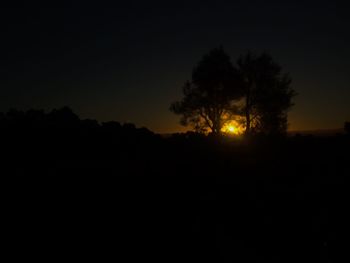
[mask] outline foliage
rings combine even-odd
[[[248,52],[247,54],[240,56],[237,63],[240,75],[243,81],[244,89],[244,105],[242,108],[241,114],[245,116],[245,124],[247,133],[255,132],[256,133],[278,134],[285,133],[287,129],[287,112],[293,106],[292,99],[297,93],[291,87],[291,79],[288,74],[282,73],[282,69],[280,65],[273,61],[272,57],[268,54],[264,53],[258,56]]]
[[[273,61],[272,57],[267,52],[260,55],[256,55],[249,52],[247,54],[240,56],[237,62],[238,69],[232,64],[230,58],[222,48],[210,50],[209,54],[205,55],[192,72],[192,80],[186,82],[183,88],[183,99],[172,104],[170,110],[176,114],[181,115],[181,119],[180,123],[185,126],[190,125],[198,132],[207,132],[208,130],[215,134],[219,134],[224,124],[234,120],[242,124],[245,128],[246,133],[282,134],[286,132],[288,124],[287,119],[288,110],[293,106],[292,100],[296,93],[291,86],[291,79],[288,74],[283,73],[280,65]]]
[[[221,129],[225,122],[232,113],[234,109],[233,101],[238,100],[242,93],[237,82],[238,78],[238,72],[232,64],[230,58],[222,48],[212,49],[207,55],[206,54],[193,70],[192,75],[192,80],[186,82],[183,88],[183,100],[172,103],[170,110],[176,114],[181,115],[181,124],[185,126],[190,125],[198,132],[205,132],[209,130],[215,134],[220,133]]]

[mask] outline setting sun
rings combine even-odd
[[[223,126],[222,131],[224,133],[235,135],[243,134],[242,133],[242,128],[234,121],[230,121],[232,122],[229,122]]]
[[[233,126],[229,126],[228,128],[227,126],[227,130],[232,133],[235,133],[236,129],[237,128]]]

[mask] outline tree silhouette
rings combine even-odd
[[[213,134],[219,134],[223,125],[227,119],[232,113],[234,101],[240,98],[242,94],[238,80],[238,74],[237,69],[233,66],[229,57],[222,48],[216,48],[207,53],[193,70],[192,75],[192,81],[187,81],[183,88],[183,99],[172,104],[170,110],[176,114],[182,115],[180,123],[185,126],[192,125],[195,130],[201,132],[210,130]]]
[[[348,134],[350,134],[350,122],[345,122],[344,125],[344,131]]]
[[[282,69],[280,65],[273,61],[272,57],[268,54],[264,53],[258,56],[249,52],[247,54],[240,56],[237,62],[240,75],[243,81],[244,91],[244,105],[241,112],[245,119],[246,133],[259,132],[270,134],[283,133],[287,131],[287,112],[293,106],[292,99],[297,93],[291,87],[291,79],[288,74],[282,73]]]
[[[53,127],[60,128],[77,128],[80,124],[80,118],[68,107],[64,107],[59,109],[54,109],[47,115],[47,119],[48,125]]]

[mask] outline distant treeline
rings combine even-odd
[[[126,123],[122,124],[116,121],[112,121],[99,123],[97,120],[89,119],[80,119],[78,115],[73,112],[69,107],[65,107],[58,109],[54,109],[49,112],[46,112],[41,109],[32,109],[25,111],[23,111],[12,109],[5,113],[0,113],[0,129],[43,129],[41,128],[49,129],[95,129],[102,128],[108,130],[113,130],[117,132],[125,131],[128,132],[135,132],[149,134],[153,134],[151,131],[145,128],[136,128],[135,124],[131,123]]]
[[[76,157],[89,155],[102,156],[120,154],[126,149],[136,145],[155,144],[155,140],[159,140],[159,136],[146,128],[137,128],[133,123],[120,123],[116,121],[112,121],[99,123],[97,120],[87,119],[80,119],[69,107],[64,107],[46,112],[43,110],[36,110],[32,109],[27,111],[11,110],[6,113],[0,113],[0,141],[2,145],[2,154],[5,155],[27,156],[33,153],[40,153],[40,156],[53,154],[62,157]]]

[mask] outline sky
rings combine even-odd
[[[49,110],[69,105],[81,118],[89,118],[105,121],[131,122],[160,133],[184,131],[178,122],[180,118],[169,111],[169,104],[181,98],[182,84],[191,77],[191,71],[205,53],[213,48],[222,46],[235,63],[239,55],[249,50],[256,52],[267,51],[293,78],[293,87],[299,94],[295,99],[295,105],[289,115],[290,130],[308,130],[341,128],[346,120],[350,121],[350,34],[349,5],[344,1],[203,1],[129,1],[112,5],[92,4],[87,1],[82,3],[76,2],[57,7],[27,6],[0,8],[1,49],[0,66],[0,111],[4,112],[12,108],[24,110],[32,108]]]

